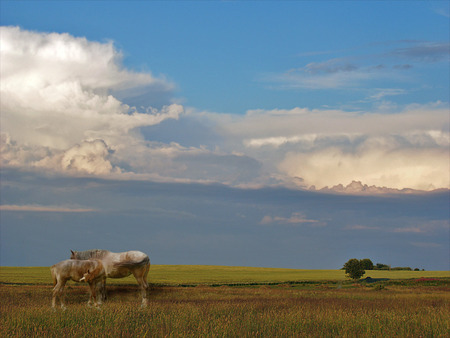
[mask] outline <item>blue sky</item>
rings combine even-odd
[[[431,44],[448,42],[448,3],[441,1],[362,2],[347,1],[253,2],[144,2],[65,2],[2,2],[2,25],[18,25],[26,29],[48,32],[65,32],[95,41],[111,40],[124,55],[124,65],[138,71],[148,71],[165,76],[177,85],[174,97],[198,109],[225,113],[242,114],[251,109],[266,109],[302,107],[319,108],[325,105],[337,108],[348,106],[354,109],[364,109],[380,102],[369,98],[387,89],[397,89],[388,96],[389,101],[403,105],[411,102],[424,103],[439,100],[448,101],[448,83],[441,73],[449,70],[444,54],[439,56],[444,63],[426,61],[427,56],[413,56],[413,48],[425,48]],[[300,69],[312,63],[324,64],[331,61],[335,69],[351,65],[356,67],[353,78],[348,74],[345,88],[328,88],[310,89],[308,85],[285,77],[287,72]],[[384,66],[376,72],[375,67]]]
[[[449,3],[445,1],[319,1],[253,2],[47,1],[2,1],[0,5],[2,186],[1,203],[1,265],[49,265],[67,256],[66,251],[99,247],[114,251],[138,249],[149,253],[155,264],[211,264],[308,268],[339,268],[349,257],[369,258],[382,263],[433,269],[448,269],[449,135]]]

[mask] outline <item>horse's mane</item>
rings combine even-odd
[[[77,254],[78,259],[85,260],[92,258],[102,259],[105,255],[109,253],[109,251],[108,250],[96,249],[92,249],[90,250],[82,251],[78,251]]]

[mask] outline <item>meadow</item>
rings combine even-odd
[[[39,336],[130,336],[175,337],[294,336],[317,337],[346,336],[448,337],[450,310],[450,281],[448,272],[377,271],[377,275],[370,273],[371,278],[390,278],[390,281],[379,281],[375,283],[355,282],[346,279],[341,270],[301,270],[200,266],[153,266],[150,275],[149,307],[141,310],[136,283],[133,279],[108,280],[108,300],[99,310],[85,306],[89,295],[85,284],[70,283],[66,288],[66,311],[51,309],[50,304],[52,286],[48,268],[0,268],[0,337]]]
[[[345,272],[341,270],[313,270],[270,268],[246,267],[220,266],[192,265],[152,265],[149,276],[149,282],[154,285],[167,286],[195,286],[200,284],[204,285],[245,284],[259,284],[295,282],[332,281],[346,281]],[[0,283],[17,283],[48,284],[52,283],[49,267],[0,267]],[[363,277],[398,279],[437,278],[450,278],[450,272],[446,271],[402,271],[370,270]],[[122,279],[109,279],[107,284],[137,284],[133,276]]]

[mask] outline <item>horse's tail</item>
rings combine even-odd
[[[134,261],[128,261],[116,263],[115,265],[123,267],[138,267],[145,266],[150,264],[150,260],[148,256],[147,256],[138,262]]]

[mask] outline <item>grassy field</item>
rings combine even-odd
[[[157,285],[165,285],[169,286],[206,284],[207,285],[219,284],[280,283],[302,281],[348,281],[343,270],[309,270],[266,268],[240,267],[216,266],[174,265],[152,265],[149,276],[149,283]],[[52,284],[49,267],[0,267],[0,283]],[[367,272],[363,277],[398,279],[431,278],[450,277],[450,271],[394,271],[372,270]],[[107,284],[137,284],[133,276],[122,279],[109,279]]]
[[[111,285],[112,280],[108,281],[108,300],[99,310],[87,307],[88,294],[86,285],[72,283],[66,287],[66,311],[53,311],[50,306],[52,287],[48,268],[0,268],[0,337],[46,336],[70,336],[183,337],[260,337],[275,336],[328,337],[340,336],[447,337],[450,323],[450,280],[447,272],[416,272],[386,271],[379,275],[369,274],[373,278],[391,278],[391,280],[370,284],[345,281],[342,271],[326,270],[325,271],[193,266],[153,266],[151,276],[152,285],[149,295],[149,306],[141,310],[136,282],[131,279],[116,280],[116,284]]]

